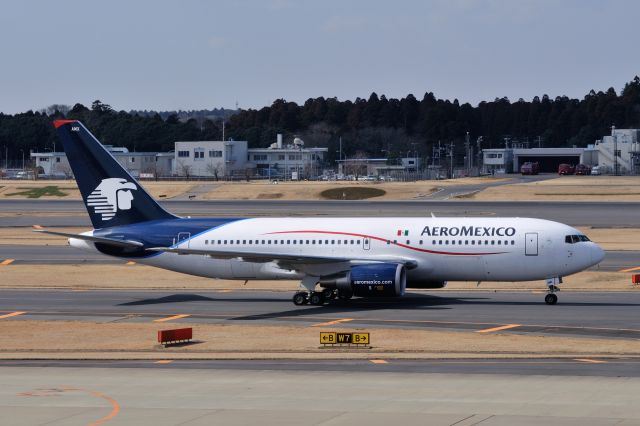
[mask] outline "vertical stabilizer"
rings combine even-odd
[[[120,164],[86,128],[81,122],[74,120],[55,120],[54,125],[63,143],[64,149],[93,225],[95,229],[130,224],[153,220],[174,218],[174,216],[164,210]]]

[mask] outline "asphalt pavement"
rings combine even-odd
[[[403,328],[462,331],[479,331],[507,325],[516,325],[500,332],[522,334],[633,339],[640,339],[640,294],[635,292],[560,292],[558,305],[550,306],[544,304],[544,292],[541,284],[540,292],[446,291],[412,292],[401,298],[355,298],[349,301],[333,301],[324,306],[294,306],[291,300],[292,293],[284,291],[205,291],[189,292],[116,290],[82,291],[37,289],[39,290],[0,289],[0,316],[17,312],[22,313],[9,320],[79,320],[99,322],[148,322],[181,314],[180,322],[223,324],[262,324],[308,326],[336,321],[338,327],[368,327]]]
[[[557,221],[575,226],[620,227],[640,227],[640,203],[590,202],[507,202],[414,200],[410,201],[283,201],[279,200],[183,201],[169,201],[160,202],[162,206],[172,213],[182,216],[240,217],[261,217],[278,216],[291,217],[302,216],[335,217],[345,216],[372,217],[396,216],[401,217],[429,217],[433,212],[436,216],[451,217],[475,216],[480,217],[532,217]],[[0,203],[0,227],[41,225],[46,226],[91,226],[85,208],[81,201],[67,200],[10,200],[2,199]]]

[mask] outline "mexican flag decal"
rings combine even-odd
[[[408,236],[409,231],[407,230],[397,230],[397,236]]]

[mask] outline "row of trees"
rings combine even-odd
[[[221,112],[226,119],[226,136],[239,140],[248,140],[251,147],[265,147],[274,142],[277,133],[284,133],[287,140],[298,134],[308,145],[329,147],[330,158],[336,157],[340,138],[344,143],[344,156],[366,153],[371,156],[401,157],[414,150],[424,157],[430,155],[433,144],[455,142],[460,147],[467,131],[474,137],[483,135],[484,147],[500,147],[504,137],[533,140],[540,137],[545,147],[584,146],[607,134],[611,125],[621,128],[640,128],[640,78],[636,77],[618,95],[612,87],[605,92],[590,91],[583,99],[571,99],[565,96],[552,99],[546,95],[527,101],[520,99],[514,103],[506,98],[497,98],[474,107],[467,103],[438,99],[429,91],[419,101],[413,94],[398,100],[373,93],[366,99],[340,101],[335,98],[308,99],[302,106],[279,98],[269,107],[239,111],[231,116],[228,110]],[[190,117],[170,114],[163,118],[157,113],[116,111],[100,101],[95,101],[90,108],[77,104],[71,108],[55,104],[45,110],[12,115],[0,114],[0,147],[9,147],[9,158],[18,159],[21,151],[53,149],[56,139],[51,123],[53,118],[81,119],[103,143],[127,147],[136,151],[169,151],[176,140],[219,140],[222,136],[222,118]]]

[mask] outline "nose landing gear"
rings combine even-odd
[[[554,305],[558,303],[558,298],[555,293],[561,290],[558,286],[562,281],[562,277],[555,277],[546,280],[546,284],[548,288],[548,292],[545,298],[545,303],[548,305]]]

